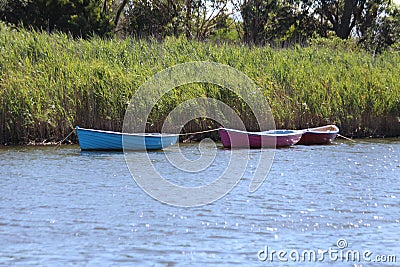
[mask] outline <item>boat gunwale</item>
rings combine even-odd
[[[221,128],[218,130],[224,130],[228,132],[250,135],[255,136],[260,136],[277,137],[294,136],[298,135],[302,135],[304,132],[301,130],[271,130],[260,132],[251,132],[233,129],[225,128]],[[289,133],[268,133],[271,131],[286,131]]]
[[[154,138],[167,137],[174,137],[179,136],[179,134],[175,134],[157,133],[125,133],[112,131],[93,129],[91,129],[79,127],[78,126],[74,129],[79,130],[81,130],[86,131],[100,133],[110,134],[126,136],[134,136]]]
[[[312,128],[310,128],[302,130],[304,133],[311,134],[338,134],[339,132],[339,128],[335,125],[325,125],[327,126],[323,126]],[[335,130],[331,130],[323,131],[324,128],[332,128]],[[319,130],[320,129],[322,130]]]

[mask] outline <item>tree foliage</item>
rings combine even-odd
[[[131,0],[126,3],[127,5],[122,24],[125,32],[132,35],[142,37],[152,36],[158,38],[162,38],[166,36],[178,36],[183,34],[189,39],[194,38],[198,40],[204,40],[214,33],[221,25],[225,25],[229,15],[227,8],[228,0],[155,0],[151,1],[143,0]]]
[[[259,44],[263,44],[278,40],[278,41],[301,42],[311,37],[317,30],[315,18],[311,16],[308,9],[300,7],[302,2],[294,1],[253,0],[245,0],[240,3],[239,7],[243,21],[243,41],[246,43]]]
[[[161,0],[155,0],[151,1],[143,0],[137,0],[133,1],[128,1],[124,15],[125,19],[122,23],[122,29],[124,33],[138,37],[145,37],[152,36],[158,38],[163,38],[169,35],[179,35],[182,31],[182,21],[181,16],[183,8],[183,1],[177,1],[169,0],[165,1]]]
[[[325,34],[329,31],[334,31],[339,38],[345,39],[349,38],[352,33],[354,34],[358,32],[361,35],[365,34],[366,30],[372,26],[377,18],[384,14],[390,4],[391,0],[319,0],[315,1],[311,1],[305,2],[307,5],[312,7],[314,11],[314,15],[320,17],[321,25],[323,27]]]
[[[390,46],[396,43],[400,44],[400,9],[393,6],[391,8],[386,10],[387,14],[379,17],[373,22],[371,26],[366,28],[364,32],[359,41],[360,44],[365,48],[376,54],[381,52]]]
[[[329,37],[333,34],[342,39],[347,39],[351,37],[357,38],[365,46],[373,45],[375,51],[377,52],[399,41],[398,34],[399,36],[399,7],[394,5],[391,0],[296,0],[284,1],[262,0],[243,0],[236,3],[241,13],[242,20],[243,40],[246,43],[259,44],[271,43],[271,41],[290,41],[290,43],[301,43],[315,36]]]
[[[94,34],[102,36],[110,35],[116,32],[123,36],[134,36],[138,38],[154,37],[159,40],[169,36],[184,36],[188,39],[207,40],[232,40],[232,38],[250,45],[264,45],[269,44],[292,45],[296,43],[305,44],[316,36],[327,37],[336,36],[342,39],[354,39],[362,46],[373,52],[378,53],[399,42],[400,23],[399,8],[390,0],[200,0],[47,0],[0,0],[0,18],[4,21],[20,26],[42,30],[49,32],[58,31],[67,32],[76,37],[88,37]]]
[[[45,30],[48,32],[59,31],[67,32],[73,36],[82,37],[86,37],[95,34],[105,36],[112,31],[113,26],[108,15],[104,12],[107,5],[106,1],[103,4],[95,0],[8,0],[4,0],[1,6],[0,15],[2,20],[19,26],[33,27],[34,29]]]

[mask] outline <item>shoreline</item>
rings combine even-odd
[[[44,142],[30,141],[26,143],[22,143],[14,144],[10,143],[4,144],[0,144],[0,148],[17,147],[47,147],[70,146],[74,146],[79,145],[79,141],[78,141],[75,133],[75,138],[72,140],[64,140],[64,142],[58,141],[54,141]],[[375,136],[357,137],[353,138],[346,136],[342,135],[346,138],[340,137],[342,136],[337,136],[334,142],[337,140],[346,140],[348,138],[355,142],[359,141],[372,140],[387,140],[400,141],[400,136],[391,136],[387,137],[381,136]],[[207,136],[203,138],[184,139],[181,139],[177,142],[184,144],[193,144],[200,143],[204,138],[209,138],[211,137]],[[220,138],[211,138],[215,142],[221,142]]]

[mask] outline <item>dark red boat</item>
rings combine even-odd
[[[307,129],[303,130],[303,134],[300,140],[297,144],[298,145],[319,145],[328,144],[332,142],[336,137],[339,133],[339,129],[337,126],[333,125],[327,125],[325,126]]]
[[[273,130],[261,132],[250,132],[231,129],[224,128],[220,128],[219,131],[222,143],[225,148],[270,148],[291,146],[297,143],[300,139],[304,131],[294,130]]]

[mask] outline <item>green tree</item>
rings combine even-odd
[[[186,9],[186,11],[189,15],[190,19],[186,21],[186,29],[190,30],[186,32],[186,36],[193,37],[199,40],[204,40],[213,35],[222,28],[228,28],[228,20],[230,13],[227,9],[228,1],[226,0],[191,0],[191,10]]]
[[[163,0],[155,0],[151,1],[143,0],[135,0],[133,1],[128,1],[126,7],[122,24],[123,31],[127,34],[141,38],[142,37],[147,37],[152,36],[159,39],[169,35],[179,35],[183,30],[183,21],[182,17],[183,1]]]
[[[227,9],[228,0],[154,0],[150,1],[146,0],[131,0],[126,3],[123,22],[121,23],[125,33],[139,37],[145,37],[152,36],[161,39],[167,36],[177,36],[185,34],[188,39],[194,38],[198,40],[203,40],[211,36],[225,24],[229,16]]]
[[[301,1],[284,1],[262,0],[244,0],[235,5],[240,11],[242,22],[243,41],[246,43],[260,45],[277,41],[288,41],[292,42],[305,40],[311,36],[316,29],[315,19],[309,14],[309,10],[301,7]]]
[[[391,0],[318,0],[316,1],[306,0],[303,2],[314,10],[314,16],[318,17],[321,23],[321,28],[320,32],[325,36],[327,36],[329,31],[333,31],[340,39],[347,39],[352,35],[364,35],[370,27],[374,25],[376,20],[386,12],[390,4]]]
[[[359,41],[359,42],[365,49],[369,50],[375,54],[380,53],[386,49],[394,44],[400,44],[400,8],[394,5],[387,9],[385,15],[378,17],[369,28],[365,29]]]
[[[108,14],[102,11],[106,11],[107,3],[93,0],[8,0],[4,0],[0,10],[0,15],[2,20],[13,24],[17,26],[32,27],[39,30],[46,30],[47,32],[60,31],[66,32],[76,37],[87,37],[96,34],[100,36],[106,36],[112,33],[113,28],[113,24]]]

